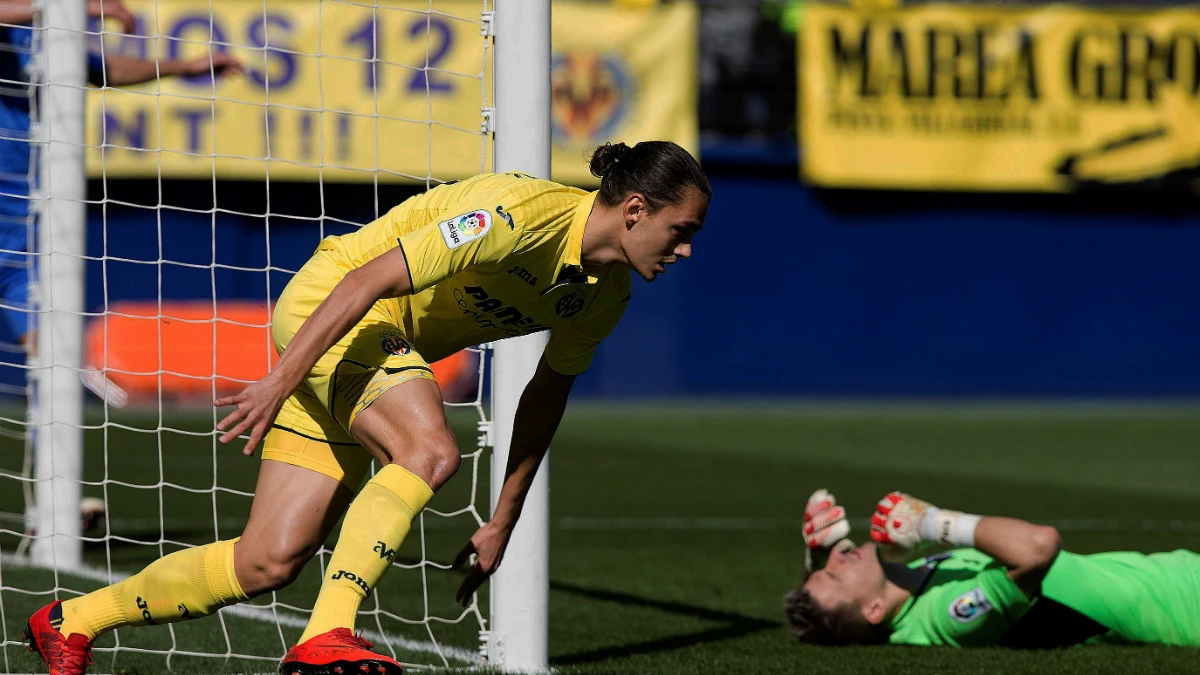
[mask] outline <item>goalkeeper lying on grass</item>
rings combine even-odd
[[[1147,555],[1130,551],[1080,555],[1063,551],[1055,528],[1009,518],[972,515],[944,509],[894,491],[878,503],[869,532],[874,542],[856,547],[849,541],[850,527],[844,510],[827,491],[820,490],[810,498],[805,515],[806,566],[810,574],[803,585],[785,596],[785,610],[793,633],[804,643],[828,645],[875,644],[974,646],[1056,647],[1095,642],[1142,643],[1200,647],[1200,554],[1185,550]],[[937,544],[954,550],[924,557],[906,565],[886,561]]]

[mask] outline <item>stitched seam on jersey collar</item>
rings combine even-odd
[[[581,197],[576,207],[572,222],[569,228],[564,256],[562,260],[562,265],[581,266],[583,237],[587,221],[594,207],[598,192],[593,191]]]

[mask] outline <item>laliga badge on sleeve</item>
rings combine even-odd
[[[987,600],[982,588],[976,588],[956,598],[949,608],[949,612],[952,618],[961,623],[970,623],[985,615],[993,609],[991,603]]]
[[[438,226],[440,232],[448,248],[454,250],[486,235],[492,226],[492,214],[486,210],[477,210],[441,222]]]

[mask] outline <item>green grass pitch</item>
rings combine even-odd
[[[1200,650],[1099,647],[1044,653],[885,648],[823,649],[795,645],[783,626],[779,600],[799,577],[802,555],[799,523],[806,495],[819,486],[833,490],[859,524],[884,492],[899,488],[956,509],[1018,516],[1059,525],[1067,548],[1081,552],[1123,549],[1154,551],[1200,546],[1200,409],[1139,407],[1003,407],[734,405],[713,403],[616,405],[579,403],[570,410],[552,450],[551,661],[557,672],[582,674],[801,673],[1200,673]],[[88,565],[128,573],[176,547],[171,542],[201,543],[238,534],[248,509],[257,463],[232,448],[213,449],[211,413],[121,414],[87,435],[86,477],[94,482],[106,477],[113,540],[87,544]],[[170,668],[183,673],[273,672],[277,656],[299,635],[302,612],[281,607],[284,627],[243,614],[119,632],[119,651],[98,652],[94,672],[165,673],[165,657],[141,650],[173,650]],[[390,572],[381,585],[382,608],[404,619],[460,616],[452,597],[462,572],[427,568]],[[451,652],[450,663],[476,650],[478,625],[470,615],[460,624],[433,622],[430,629],[382,614],[362,617],[359,625],[406,639],[396,651],[406,663],[440,663],[428,649],[430,631]],[[24,569],[7,556],[0,565],[2,627],[7,640],[18,640],[28,613],[48,600],[57,580],[49,572]],[[411,536],[400,553],[403,563],[450,561],[474,528],[470,515],[427,519],[423,536]],[[321,576],[316,563],[276,599],[285,606],[310,607]],[[469,502],[471,471],[465,469],[434,502],[433,508],[456,510]],[[38,660],[10,644],[0,672],[41,672]],[[19,485],[0,478],[0,512],[21,510]],[[0,467],[16,468],[21,460],[16,441],[0,446]],[[453,416],[465,449],[475,440],[473,418]],[[62,574],[57,585],[78,590],[94,589],[99,582]],[[0,535],[0,552],[12,554],[18,539]],[[196,653],[257,655],[259,660],[187,655]],[[108,635],[97,646],[115,648],[118,640]],[[101,485],[88,485],[87,494],[102,495]],[[478,479],[487,486],[486,461]],[[181,487],[158,489],[160,481]]]

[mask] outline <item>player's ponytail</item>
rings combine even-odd
[[[689,189],[696,189],[707,198],[711,198],[712,191],[708,180],[694,157],[683,148],[670,141],[643,141],[631,147],[623,143],[607,143],[594,149],[589,167],[593,175],[602,179],[598,198],[604,205],[612,207],[621,204],[628,195],[636,193],[644,196],[652,211],[667,205],[681,203]]]
[[[589,168],[593,175],[602,179],[612,173],[622,158],[627,156],[632,149],[624,143],[607,143],[595,149],[590,160]]]

